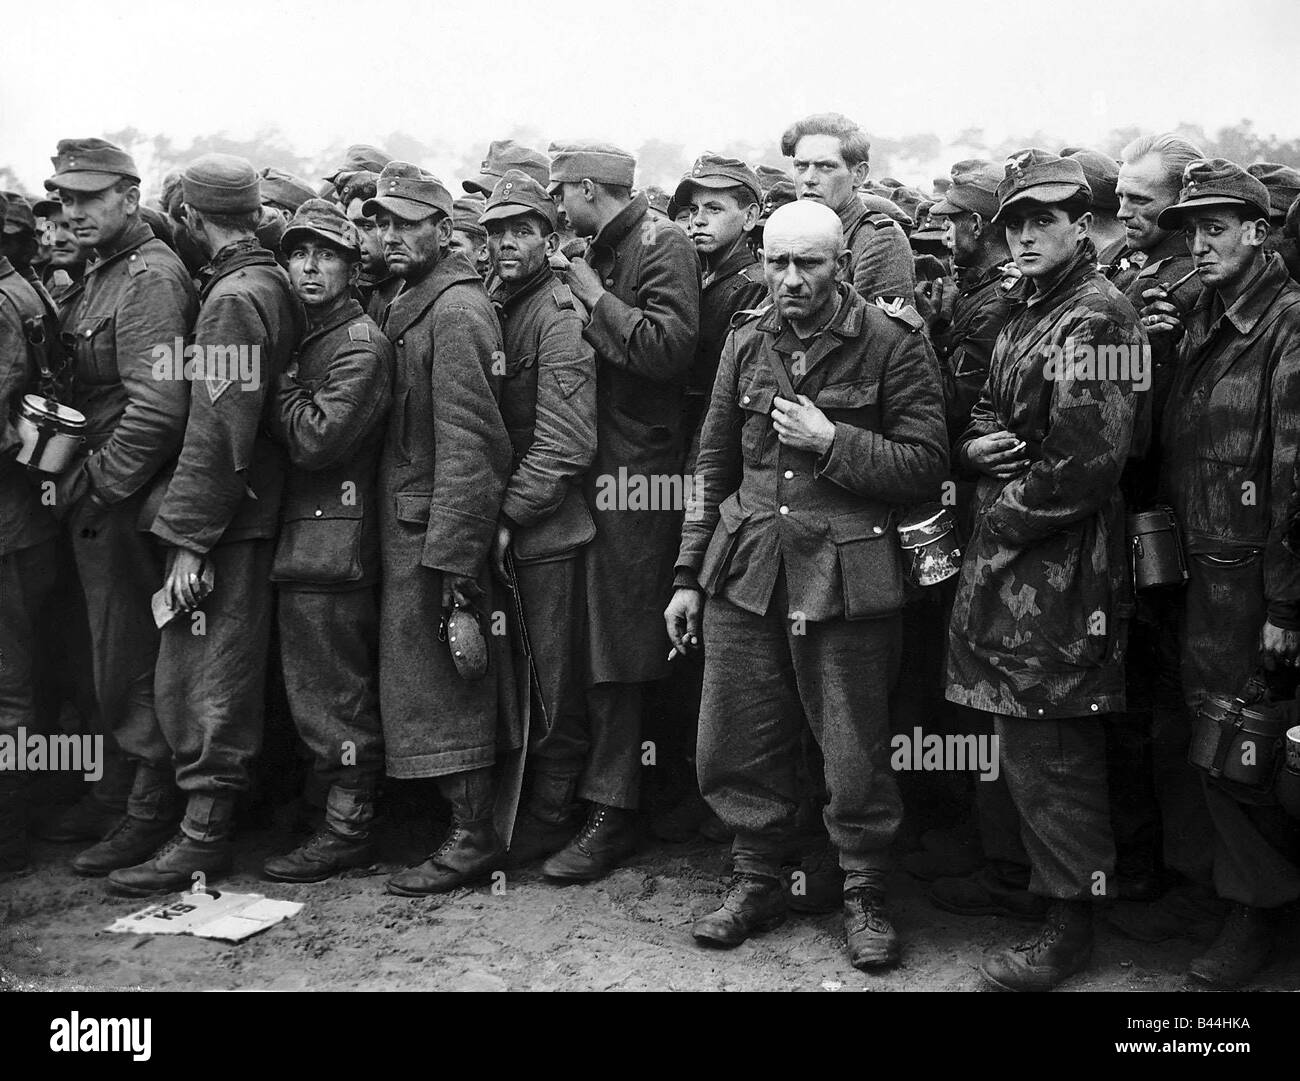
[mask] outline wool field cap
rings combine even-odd
[[[120,148],[101,139],[65,139],[58,142],[55,156],[50,158],[56,173],[44,181],[44,187],[50,191],[61,189],[86,192],[102,191],[124,178],[140,183],[139,172],[131,156]]]
[[[508,171],[496,185],[479,220],[483,226],[490,221],[517,216],[532,212],[544,218],[553,232],[557,226],[557,210],[553,200],[545,188],[532,176],[520,170],[513,169]]]
[[[260,210],[262,204],[260,187],[261,179],[248,161],[241,157],[213,152],[202,156],[189,164],[182,173],[183,200],[185,204],[201,212],[205,211],[222,214],[238,214]]]
[[[363,171],[378,173],[393,159],[384,150],[368,144],[353,144],[347,148],[343,163],[330,174],[321,179],[336,183],[340,175]]]
[[[673,195],[673,202],[681,206],[687,203],[691,186],[718,190],[739,187],[745,188],[753,197],[753,202],[761,204],[764,192],[762,184],[753,170],[743,161],[706,152],[696,159],[691,169],[678,184]]]
[[[323,240],[359,259],[361,254],[359,239],[355,228],[337,204],[320,198],[313,198],[304,201],[298,208],[281,237],[280,246],[281,252],[287,256],[292,252],[294,245],[304,239]]]
[[[262,201],[285,207],[293,214],[307,200],[316,198],[316,193],[306,181],[280,169],[268,166],[260,171]]]
[[[1270,201],[1270,219],[1275,224],[1282,224],[1290,207],[1300,195],[1300,171],[1279,163],[1258,163],[1247,166],[1247,172],[1261,181],[1269,193]]]
[[[942,197],[929,211],[930,216],[949,216],[965,212],[979,213],[985,220],[990,220],[996,215],[998,208],[997,190],[1003,178],[1003,169],[989,161],[967,161],[954,165],[949,185]]]
[[[451,219],[455,208],[451,194],[438,178],[411,163],[394,160],[384,167],[376,181],[376,196],[365,203],[361,211],[368,217],[373,217],[381,209],[409,221],[422,221],[438,211]]]
[[[551,160],[548,189],[553,193],[561,184],[588,179],[595,182],[628,187],[632,186],[636,163],[633,155],[612,144],[598,143],[552,143],[549,149]]]
[[[1164,210],[1158,217],[1159,228],[1171,230],[1179,228],[1187,212],[1196,208],[1214,205],[1234,205],[1255,210],[1258,218],[1269,218],[1270,200],[1268,190],[1260,180],[1235,163],[1221,158],[1193,160],[1184,168],[1183,183],[1178,202]]]
[[[480,223],[480,218],[485,208],[485,200],[481,196],[454,198],[452,220],[454,229],[463,231],[478,237],[486,237],[486,231]]]
[[[3,195],[5,202],[3,210],[3,234],[12,235],[24,232],[35,233],[36,225],[34,212],[27,199],[17,192],[4,190]]]
[[[1081,194],[1091,199],[1091,191],[1081,164],[1077,159],[1063,157],[1038,148],[1029,148],[1011,155],[1007,160],[1003,179],[998,187],[999,208],[992,221],[1000,223],[1009,207],[1018,203],[1030,201],[1046,204],[1058,203]]]
[[[1085,177],[1092,192],[1093,207],[1103,210],[1119,210],[1119,201],[1117,193],[1118,172],[1119,166],[1118,162],[1099,151],[1088,148],[1064,148],[1061,153],[1063,157],[1070,157],[1079,161],[1083,168]]]
[[[539,184],[547,185],[550,175],[550,158],[541,152],[521,145],[509,139],[492,141],[486,156],[480,165],[480,175],[462,182],[462,188],[467,192],[490,196],[498,182],[512,169],[521,171],[535,179]]]

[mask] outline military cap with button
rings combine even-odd
[[[183,202],[196,210],[222,214],[238,214],[259,211],[261,207],[260,177],[247,160],[239,156],[217,153],[202,156],[189,164],[182,173]]]
[[[1282,224],[1290,207],[1300,195],[1300,171],[1278,163],[1256,163],[1247,167],[1247,172],[1261,181],[1269,193],[1270,201],[1270,218],[1273,224]]]
[[[282,170],[269,166],[261,169],[261,198],[264,203],[270,203],[286,209],[292,214],[307,200],[316,198],[316,193],[306,181]]]
[[[785,170],[764,164],[760,164],[754,167],[754,172],[761,185],[764,194],[781,184],[793,184],[793,180],[790,174]]]
[[[533,213],[545,219],[551,231],[557,228],[557,210],[554,202],[544,187],[533,176],[513,168],[505,174],[495,187],[479,220],[483,226],[492,221]]]
[[[671,218],[675,216],[676,205],[666,190],[656,185],[648,185],[640,191],[645,195],[651,209],[658,213]]]
[[[454,229],[466,232],[476,237],[485,238],[486,233],[480,222],[480,217],[485,208],[485,201],[480,196],[458,198],[453,201],[453,212],[452,217]]]
[[[890,199],[914,222],[919,220],[919,209],[922,202],[931,203],[919,189],[907,186],[900,186],[891,192]]]
[[[320,198],[311,198],[300,204],[280,239],[280,250],[286,256],[290,255],[294,245],[307,238],[323,240],[356,259],[361,257],[360,242],[355,228],[337,204]]]
[[[584,179],[616,186],[632,187],[636,163],[633,155],[612,144],[600,143],[552,143],[550,147],[551,161],[548,189],[553,193],[564,183],[580,181]]]
[[[131,156],[120,148],[101,139],[61,139],[51,160],[56,173],[44,181],[44,187],[50,191],[61,189],[88,192],[103,191],[125,178],[140,183],[139,172]]]
[[[1262,182],[1235,163],[1221,158],[1190,161],[1184,169],[1183,183],[1178,202],[1164,210],[1157,219],[1160,229],[1178,230],[1185,215],[1195,208],[1216,205],[1234,205],[1256,211],[1257,218],[1268,219],[1270,207],[1269,193]]]
[[[409,221],[421,221],[438,212],[449,218],[453,217],[454,203],[450,193],[438,178],[412,163],[394,161],[386,165],[376,181],[376,196],[364,203],[362,210],[367,217],[374,217],[381,209]]]
[[[50,218],[62,212],[62,201],[55,195],[50,195],[45,198],[32,203],[33,214],[38,218]]]
[[[375,194],[378,173],[363,170],[350,175],[344,184],[337,189],[338,200],[342,207],[346,208],[355,198],[369,199]]]
[[[739,187],[745,188],[753,197],[754,202],[761,204],[764,196],[762,185],[754,171],[741,160],[707,152],[696,159],[691,169],[680,181],[674,193],[673,200],[679,205],[686,205],[691,186],[718,190]]]
[[[1081,164],[1076,158],[1065,158],[1039,148],[1029,148],[1016,152],[1007,159],[1003,178],[997,189],[999,205],[996,215],[990,220],[997,222],[1002,220],[1008,208],[1018,203],[1029,201],[1045,204],[1059,203],[1079,194],[1091,199],[1091,192]]]
[[[11,191],[4,191],[5,204],[3,215],[3,231],[7,236],[25,232],[35,233],[36,224],[33,210],[26,198],[19,193]]]
[[[775,184],[765,192],[761,206],[759,224],[764,224],[774,211],[784,205],[797,201],[797,192],[793,181],[787,178],[786,180]]]
[[[1119,206],[1117,188],[1119,164],[1112,158],[1098,151],[1088,148],[1078,148],[1066,147],[1061,152],[1062,156],[1076,159],[1082,165],[1086,179],[1092,192],[1092,203],[1095,208],[1103,210],[1118,210]]]
[[[363,171],[379,173],[393,158],[381,149],[367,144],[353,144],[347,148],[343,163],[331,174],[322,179],[338,184],[342,175]]]
[[[540,184],[547,185],[550,175],[550,159],[546,154],[521,145],[510,139],[491,141],[485,159],[481,162],[479,175],[471,179],[462,181],[462,188],[467,192],[490,196],[497,183],[512,169],[521,171],[530,176]]]
[[[950,216],[966,212],[979,213],[987,222],[996,215],[998,208],[997,190],[1004,176],[1004,170],[991,162],[976,159],[971,159],[954,165],[949,186],[943,197],[928,211],[931,217]]]

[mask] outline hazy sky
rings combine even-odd
[[[1293,0],[1247,0],[1233,5],[1203,0],[1145,0],[906,2],[667,0],[645,4],[548,4],[535,0],[490,0],[475,7],[412,0],[280,2],[273,0],[209,0],[203,5],[159,1],[63,0],[7,20],[0,43],[0,159],[36,188],[59,137],[96,135],[130,126],[180,140],[225,129],[238,137],[277,125],[303,154],[339,140],[375,142],[393,130],[476,148],[522,123],[553,137],[600,137],[634,147],[652,136],[683,143],[692,153],[739,139],[775,143],[783,126],[802,113],[832,109],[849,113],[873,133],[894,136],[931,131],[946,139],[973,125],[998,138],[1042,129],[1083,144],[1125,124],[1156,130],[1183,120],[1213,128],[1249,117],[1261,133],[1290,137],[1300,132],[1300,5]]]

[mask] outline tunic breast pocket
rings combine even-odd
[[[858,380],[829,384],[817,393],[815,400],[817,406],[834,422],[842,422],[861,428],[878,428],[878,408],[879,386],[877,380]]]
[[[1207,440],[1201,451],[1205,459],[1242,467],[1247,466],[1257,459],[1268,424],[1263,414],[1263,404],[1268,397],[1255,380],[1227,377],[1219,382],[1210,392],[1206,408],[1204,430]]]
[[[73,334],[73,342],[67,343],[74,348],[78,380],[90,384],[110,384],[118,382],[120,378],[116,361],[115,348],[114,322],[111,316],[87,316],[79,322]]]
[[[755,466],[761,464],[766,446],[769,442],[770,418],[775,389],[771,387],[760,387],[752,385],[741,390],[736,403],[743,416],[741,436],[743,458],[746,464]]]

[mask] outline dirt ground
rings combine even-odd
[[[281,990],[980,990],[975,966],[983,949],[1022,935],[1027,925],[993,917],[971,919],[950,915],[930,906],[919,883],[900,871],[894,883],[895,918],[906,947],[902,967],[879,977],[858,972],[846,962],[840,916],[794,917],[784,926],[728,952],[698,948],[688,934],[693,917],[712,908],[727,871],[726,847],[702,841],[681,845],[647,842],[636,857],[598,884],[559,887],[545,882],[535,867],[508,875],[503,893],[486,886],[429,899],[403,899],[383,893],[384,876],[422,857],[428,822],[387,823],[375,866],[320,885],[295,886],[264,881],[257,872],[263,857],[288,847],[292,837],[284,826],[244,834],[237,845],[236,872],[212,886],[306,903],[299,915],[237,945],[188,937],[107,934],[107,924],[144,906],[144,902],[112,897],[101,880],[78,878],[69,867],[77,846],[36,844],[32,869],[0,876],[0,989]],[[1065,985],[1070,990],[1178,990],[1186,964],[1199,951],[1190,941],[1149,946],[1130,942],[1102,926],[1093,968]],[[1255,986],[1262,989],[1300,990],[1300,935],[1292,932]]]

